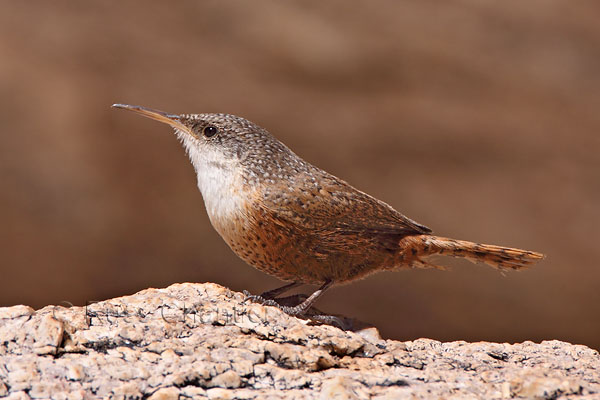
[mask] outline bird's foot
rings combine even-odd
[[[318,314],[315,314],[308,316],[310,319],[318,324],[322,324],[334,326],[343,330],[350,330],[350,325],[342,318],[332,315]]]
[[[272,299],[265,298],[260,295],[253,295],[249,292],[247,290],[243,290],[242,293],[243,293],[245,297],[243,301],[245,304],[248,300],[249,301],[257,303],[262,304]]]
[[[315,302],[334,282],[330,280],[326,280],[320,288],[307,297],[303,295],[297,295],[281,298],[277,301],[272,298],[265,298],[264,295],[270,296],[274,293],[280,293],[282,289],[290,288],[298,285],[298,283],[292,283],[276,290],[267,292],[260,296],[255,296],[246,291],[242,292],[246,295],[246,299],[250,299],[264,305],[274,306],[280,309],[288,315],[297,316],[301,316],[307,313]],[[300,302],[292,305],[285,304],[281,304],[281,302],[290,301],[290,299],[300,299]]]
[[[281,304],[275,300],[270,299],[261,304],[267,306],[272,306],[276,307],[285,313],[291,316],[298,316],[298,317],[302,316],[307,312],[309,307],[306,307],[303,302],[295,306],[290,306]]]
[[[307,311],[307,307],[303,306],[303,302],[307,299],[307,296],[303,294],[294,295],[277,299],[271,298],[266,298],[261,295],[253,295],[244,289],[243,294],[246,296],[243,302],[250,301],[266,306],[273,306],[278,308],[289,315],[298,316]]]
[[[245,297],[243,301],[244,303],[248,301],[249,301],[263,305],[270,306],[279,306],[279,303],[273,299],[265,298],[263,296],[259,295],[253,295],[248,292],[249,291],[244,290],[243,293]]]
[[[322,324],[334,326],[343,330],[351,330],[352,324],[344,318],[332,315],[321,314],[321,311],[306,306],[304,302],[310,297],[305,294],[298,294],[290,296],[278,298],[273,298],[265,297],[264,294],[260,295],[253,295],[244,289],[243,293],[245,296],[244,302],[251,301],[266,306],[272,306],[276,307],[289,315],[306,318],[317,324]]]

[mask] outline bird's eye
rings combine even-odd
[[[203,132],[204,136],[209,137],[211,137],[218,133],[218,129],[215,127],[210,125],[205,127],[204,126]]]

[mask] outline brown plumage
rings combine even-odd
[[[542,254],[535,252],[513,248],[499,246],[495,245],[483,244],[431,235],[415,235],[405,237],[400,244],[403,249],[401,252],[407,261],[412,262],[415,266],[420,264],[426,267],[431,267],[441,269],[445,268],[429,263],[427,259],[436,255],[441,255],[467,259],[474,263],[483,263],[500,270],[517,270],[528,267],[543,258]]]
[[[198,181],[211,223],[236,254],[252,266],[291,284],[252,298],[278,306],[272,299],[299,284],[318,284],[322,287],[296,307],[280,307],[290,314],[303,314],[328,287],[362,278],[377,271],[410,268],[443,268],[431,262],[431,257],[439,255],[464,258],[473,262],[484,263],[502,270],[524,268],[543,258],[541,253],[433,236],[430,229],[404,216],[385,203],[356,189],[344,181],[306,162],[262,128],[242,118],[225,114],[197,114],[173,115],[136,106],[115,105],[170,124],[185,147],[197,173]]]

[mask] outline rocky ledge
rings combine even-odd
[[[276,308],[244,303],[244,296],[215,284],[186,284],[173,285],[165,289],[147,289],[136,294],[79,307],[49,306],[37,311],[25,306],[0,308],[0,396],[16,399],[41,398],[129,398],[172,399],[197,397],[246,399],[273,398],[410,398],[599,398],[600,394],[600,354],[588,347],[556,341],[528,342],[517,344],[451,342],[447,343],[426,339],[403,342],[381,339],[374,328],[351,332],[327,325],[315,326],[308,321],[284,315]]]

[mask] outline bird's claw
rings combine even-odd
[[[261,296],[252,294],[248,291],[247,290],[243,290],[242,292],[244,295],[243,303],[245,303],[249,301],[260,303],[265,300]]]
[[[292,307],[280,304],[280,303],[273,299],[264,298],[263,296],[259,295],[253,295],[249,292],[245,290],[242,292],[245,296],[243,303],[250,301],[257,303],[264,306],[272,306],[277,308],[281,310],[285,313],[289,315],[299,315],[304,314],[305,308],[296,306],[292,306]]]
[[[248,290],[243,290],[243,292],[242,292],[245,296],[243,303],[245,303],[249,301],[263,305],[268,305],[279,306],[279,303],[271,299],[264,298],[263,296],[259,295],[254,295],[247,291]]]

